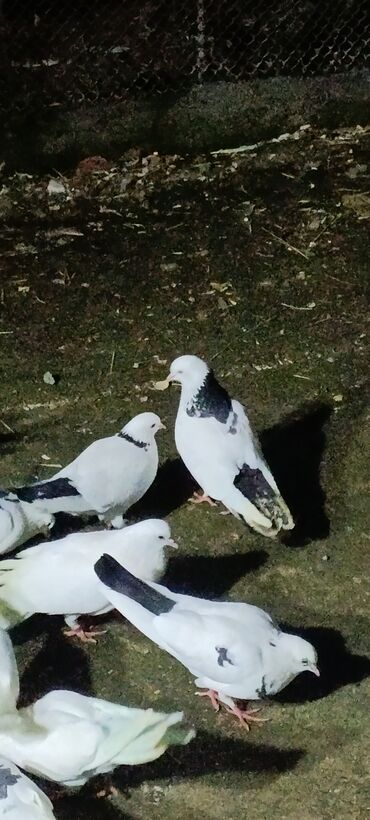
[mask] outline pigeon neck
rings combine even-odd
[[[124,439],[124,440],[140,449],[148,450],[150,446],[150,442],[147,442],[140,439],[141,438],[131,434],[126,430],[122,430],[117,436]]]
[[[19,694],[19,680],[18,671],[12,645],[9,636],[2,630],[0,630],[0,714],[6,714],[15,711]]]
[[[207,379],[208,373],[205,373],[202,377],[194,378],[181,385],[181,396],[180,401],[182,405],[188,405],[189,403],[193,404],[197,397],[204,387]]]

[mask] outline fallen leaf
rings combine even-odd
[[[165,380],[153,382],[153,387],[155,390],[162,391],[166,390],[169,386],[169,382],[166,378]]]
[[[43,380],[45,384],[51,385],[55,385],[56,381],[55,378],[50,371],[46,371],[43,375]]]

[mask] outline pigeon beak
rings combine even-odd
[[[159,430],[163,429],[161,430],[165,430],[167,429],[165,425],[161,422],[158,428]]]
[[[317,666],[316,665],[312,665],[309,667],[309,671],[311,671],[315,676],[320,677],[320,672]]]
[[[169,538],[166,543],[169,547],[170,546],[175,549],[178,549],[178,544],[171,538]]]

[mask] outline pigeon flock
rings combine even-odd
[[[164,714],[148,709],[131,708],[67,690],[53,690],[26,708],[18,709],[19,679],[13,647],[7,630],[36,613],[63,615],[68,628],[64,634],[89,642],[100,632],[84,629],[79,619],[83,615],[96,616],[116,609],[142,633],[183,664],[195,678],[196,694],[209,697],[215,710],[222,704],[247,729],[254,723],[264,723],[257,709],[246,709],[239,701],[260,701],[279,692],[304,670],[319,676],[316,649],[303,638],[283,632],[266,611],[244,602],[213,601],[173,592],[160,583],[167,566],[168,547],[176,548],[167,521],[153,518],[129,525],[124,514],[146,493],[156,477],[159,462],[156,435],[164,426],[157,415],[148,411],[131,419],[117,435],[97,440],[50,479],[0,493],[0,553],[11,552],[37,534],[47,535],[54,526],[56,513],[63,512],[82,518],[96,515],[108,529],[74,533],[50,542],[42,541],[0,562],[0,814],[12,820],[53,819],[53,808],[47,797],[21,770],[69,786],[81,786],[92,776],[112,771],[116,766],[140,764],[157,759],[171,744],[187,744],[196,734],[184,721],[182,712]],[[200,488],[190,501],[223,504],[227,512],[265,537],[276,537],[281,530],[293,529],[294,523],[240,402],[232,399],[205,362],[196,356],[186,355],[173,360],[168,377],[156,385],[163,390],[173,381],[182,385],[175,429],[177,451]]]

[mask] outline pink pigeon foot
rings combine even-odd
[[[226,708],[229,713],[235,716],[244,727],[250,732],[250,724],[256,723],[258,724],[263,723],[268,721],[268,718],[260,718],[256,717],[256,713],[258,713],[262,708],[247,710],[240,709],[234,702],[232,707],[227,706]]]
[[[91,643],[96,644],[95,636],[106,634],[106,630],[98,630],[94,631],[90,628],[84,629],[82,626],[78,625],[77,626],[67,630],[63,630],[63,634],[67,637],[75,637],[79,639],[83,643]]]
[[[188,500],[192,503],[196,504],[200,504],[206,502],[212,507],[216,507],[217,505],[210,497],[203,492],[199,492],[195,491],[192,497]]]
[[[214,690],[208,689],[208,690],[200,692],[196,692],[195,694],[200,697],[209,697],[214,710],[218,712],[220,708],[220,704],[218,698],[217,692]]]

